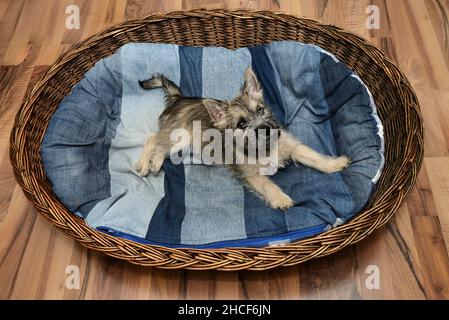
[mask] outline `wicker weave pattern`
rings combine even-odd
[[[283,265],[294,265],[316,257],[328,255],[361,240],[388,221],[405,200],[415,182],[423,158],[423,127],[417,99],[409,83],[403,74],[383,53],[360,37],[334,26],[321,24],[314,20],[298,18],[290,15],[260,11],[194,10],[151,15],[143,19],[120,24],[91,37],[75,46],[59,58],[48,70],[29,95],[17,115],[11,135],[10,157],[17,181],[32,204],[56,226],[87,247],[136,264],[172,269],[184,268],[203,270],[207,269],[236,270],[246,269],[263,270]],[[386,165],[374,196],[365,210],[348,223],[318,236],[284,246],[262,248],[258,249],[246,248],[202,250],[194,249],[173,249],[157,246],[139,244],[128,240],[112,237],[94,230],[66,209],[62,203],[56,198],[44,173],[40,155],[40,147],[49,119],[62,99],[93,65],[96,61],[112,54],[121,46],[129,42],[159,42],[195,46],[220,46],[232,48],[268,43],[277,40],[294,40],[318,45],[330,52],[360,76],[371,90],[378,108],[379,115],[384,124],[386,148]]]

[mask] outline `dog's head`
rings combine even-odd
[[[229,129],[237,129],[246,135],[255,134],[256,140],[263,135],[268,145],[273,134],[280,135],[280,127],[273,115],[264,102],[262,89],[252,68],[248,67],[245,72],[244,77],[244,81],[241,89],[239,95],[230,102],[211,99],[205,99],[203,103],[207,110],[214,126],[220,130]]]

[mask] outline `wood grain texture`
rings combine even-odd
[[[268,1],[174,0],[170,1],[114,0],[99,1],[93,0],[0,0],[0,299],[322,299],[449,299],[449,114],[447,110],[449,99],[449,0],[330,0]],[[389,55],[407,75],[420,100],[425,126],[425,161],[415,188],[407,202],[389,223],[358,244],[329,257],[313,260],[298,266],[261,272],[170,271],[139,267],[101,255],[86,249],[56,229],[34,210],[15,183],[8,157],[8,141],[15,114],[24,98],[42,73],[58,56],[73,44],[117,22],[138,18],[152,13],[201,7],[206,8],[247,8],[280,11],[317,19],[351,30],[370,40]],[[81,13],[81,27],[78,31],[65,29],[66,6],[70,4],[78,5]],[[368,30],[365,25],[367,5],[377,5],[380,10],[380,29]],[[78,266],[80,273],[80,289],[66,288],[66,268],[71,265]],[[368,266],[379,267],[380,289],[369,289],[366,285]]]

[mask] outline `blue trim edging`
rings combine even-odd
[[[322,233],[327,230],[328,224],[324,223],[319,225],[299,230],[289,232],[276,236],[243,239],[239,240],[229,240],[200,245],[170,244],[152,241],[112,229],[108,227],[102,226],[96,227],[97,230],[110,235],[134,241],[140,243],[167,247],[170,248],[214,249],[236,247],[261,247],[270,246],[273,242],[277,242],[280,244],[286,244]]]

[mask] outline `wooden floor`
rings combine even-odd
[[[174,0],[165,1],[127,0],[0,0],[0,298],[6,299],[379,299],[449,299],[449,95],[449,0],[370,0],[232,1]],[[139,267],[87,250],[51,225],[28,203],[14,179],[8,156],[8,141],[15,114],[28,91],[48,65],[73,44],[115,23],[144,16],[151,13],[200,7],[215,8],[245,8],[275,10],[314,18],[346,28],[367,38],[387,53],[404,71],[418,94],[425,122],[425,161],[413,193],[391,222],[360,243],[332,256],[316,260],[294,267],[277,269],[265,272],[215,272],[169,271]],[[78,31],[65,29],[66,7],[71,4],[79,5],[81,13],[81,27]],[[367,18],[366,7],[372,3],[380,8],[380,30],[368,30],[364,24]],[[78,266],[80,273],[80,289],[67,289],[66,284],[66,268],[70,265]],[[372,270],[379,271],[380,280],[378,289],[366,287]]]

